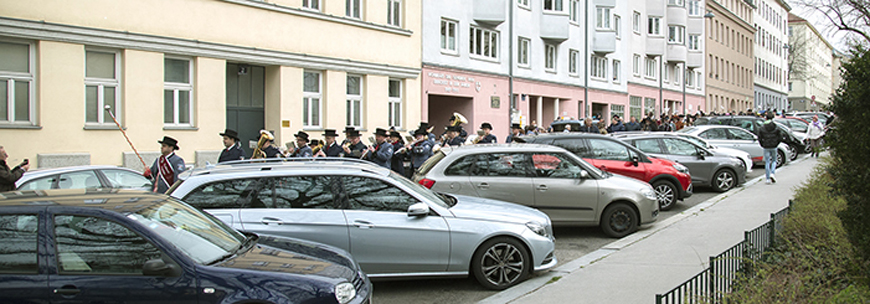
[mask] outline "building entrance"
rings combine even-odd
[[[265,68],[260,66],[253,66],[242,64],[228,63],[226,70],[226,128],[237,130],[246,159],[252,156],[253,150],[251,143],[255,146],[259,136],[259,132],[264,126],[265,79]]]

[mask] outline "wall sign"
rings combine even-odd
[[[433,79],[433,85],[439,86],[443,86],[444,92],[453,93],[459,93],[461,88],[472,88],[473,85],[478,92],[480,89],[480,82],[475,82],[475,78],[458,75],[446,74],[444,73],[430,72],[426,75]]]

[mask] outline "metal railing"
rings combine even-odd
[[[760,261],[764,253],[774,246],[777,233],[782,230],[782,222],[792,206],[793,201],[789,200],[789,206],[771,215],[769,221],[754,229],[744,233],[744,240],[735,245],[716,256],[711,256],[708,268],[666,293],[656,295],[656,304],[699,303],[721,303],[723,295],[731,292],[733,283],[740,274],[752,276],[755,263]]]

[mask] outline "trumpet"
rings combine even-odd
[[[263,149],[269,140],[274,140],[274,136],[269,131],[265,130],[260,130],[260,136],[256,148],[253,152],[251,158],[252,159],[266,158],[266,155]]]
[[[369,152],[372,152],[374,147],[373,147],[376,143],[376,141],[374,137],[371,136],[367,138],[371,144],[372,145],[367,146],[366,149],[361,156],[360,159],[365,159]]]

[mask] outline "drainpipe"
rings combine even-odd
[[[513,12],[515,4],[516,6],[516,1],[509,1],[509,51],[508,57],[509,71],[508,75],[509,85],[509,105],[508,118],[509,126],[512,122],[512,113],[514,109],[514,104],[519,103],[515,99],[513,88],[513,64],[514,50],[513,46],[514,36],[513,32],[514,22],[515,17]],[[508,133],[510,134],[512,130],[508,129]]]
[[[663,96],[663,75],[664,59],[662,54],[661,56],[659,56],[660,61],[660,65],[659,86],[659,93],[660,110],[659,115],[660,117],[663,113],[664,115],[663,108],[664,103]]]
[[[588,0],[584,2],[584,63],[584,92],[583,107],[582,112],[584,115],[584,117],[591,117],[587,111],[588,107],[588,80],[589,76],[588,67],[589,55],[588,48],[589,38],[588,40],[589,17]]]

